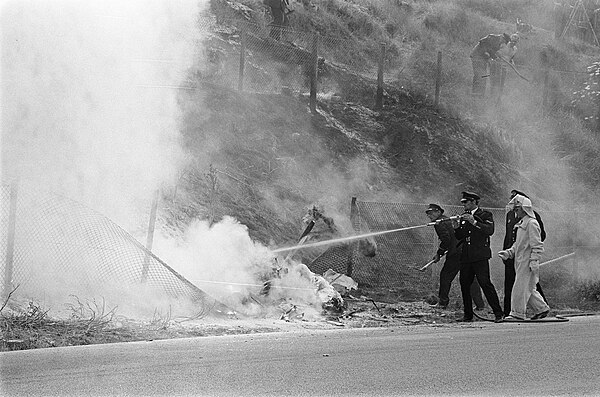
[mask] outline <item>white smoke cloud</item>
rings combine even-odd
[[[157,236],[155,243],[155,253],[185,277],[200,288],[216,297],[224,297],[234,293],[245,293],[249,291],[259,292],[262,286],[261,276],[267,273],[273,264],[273,256],[268,249],[250,238],[247,227],[231,217],[225,217],[222,221],[211,226],[207,221],[199,220],[193,221],[185,232],[183,239],[175,239],[171,237]]]
[[[178,128],[177,86],[181,85],[187,69],[195,60],[195,46],[200,34],[195,24],[201,5],[196,1],[178,1],[174,2],[164,1],[47,1],[5,1],[1,6],[2,52],[2,169],[4,178],[20,177],[46,185],[87,203],[127,227],[137,222],[134,215],[141,202],[148,207],[154,190],[173,179],[181,158]]]

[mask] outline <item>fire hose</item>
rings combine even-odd
[[[328,245],[337,243],[346,242],[363,239],[367,237],[381,235],[401,231],[409,230],[436,225],[442,222],[459,219],[461,215],[458,215],[438,220],[425,224],[400,228],[376,232],[372,232],[364,234],[327,240],[305,244],[298,244],[294,246],[275,249],[271,251],[275,253],[293,251],[305,248],[309,248]]]

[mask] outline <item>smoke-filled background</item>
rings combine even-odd
[[[194,45],[200,34],[194,23],[202,5],[194,0],[173,2],[161,1],[95,1],[89,2],[67,1],[9,1],[2,4],[2,172],[4,178],[24,178],[62,192],[95,208],[127,228],[137,227],[137,208],[145,201],[151,200],[153,190],[173,180],[181,157],[178,136],[179,113],[176,104],[177,89],[187,69],[194,61]]]
[[[100,212],[130,232],[144,231],[154,191],[175,181],[182,159],[179,137],[180,112],[176,103],[179,90],[186,88],[184,80],[189,66],[198,61],[195,50],[202,35],[195,22],[205,3],[193,1],[101,1],[89,2],[67,1],[10,1],[2,3],[1,13],[2,77],[2,177],[4,181],[16,179],[58,192]],[[78,274],[44,274],[44,266],[35,272],[47,279],[44,295],[52,305],[54,294],[85,293],[76,289]],[[123,300],[123,289],[106,285],[92,291],[118,303]],[[215,256],[198,253],[201,246],[192,252],[199,256],[173,253],[171,257],[179,258],[179,266],[192,266],[189,260],[211,260]],[[210,243],[209,252],[228,243],[205,236]],[[35,262],[40,264],[57,259],[44,257],[51,253],[37,252]],[[221,250],[221,260],[224,253],[241,248],[230,245]],[[177,250],[175,243],[166,243],[168,247]],[[235,263],[234,257],[227,263]]]
[[[101,212],[145,243],[150,205],[158,188],[164,192],[162,221],[168,223],[168,230],[156,230],[153,251],[194,284],[220,298],[257,290],[273,259],[264,246],[254,241],[285,240],[302,230],[303,205],[318,202],[333,219],[342,235],[353,233],[348,217],[350,197],[385,202],[424,202],[455,203],[463,189],[477,188],[485,197],[484,206],[504,206],[509,187],[527,191],[546,212],[558,209],[574,195],[594,199],[572,174],[569,150],[559,156],[552,152],[563,132],[552,118],[538,119],[538,100],[529,96],[531,89],[511,73],[501,107],[470,104],[471,64],[467,55],[476,39],[492,31],[506,30],[508,25],[491,27],[489,18],[476,14],[457,3],[422,4],[428,15],[421,24],[408,9],[392,7],[410,23],[398,25],[415,50],[405,57],[391,50],[392,73],[427,91],[433,81],[426,76],[436,68],[423,66],[423,60],[434,60],[440,36],[461,48],[455,56],[445,51],[442,103],[490,125],[471,131],[466,123],[430,123],[430,107],[408,105],[412,119],[407,122],[402,105],[371,112],[372,92],[365,91],[364,105],[347,107],[332,100],[308,118],[306,104],[291,97],[258,95],[223,88],[229,84],[202,85],[216,75],[224,75],[226,59],[237,78],[239,34],[215,30],[197,19],[209,1],[146,2],[4,2],[1,9],[2,99],[1,163],[3,182],[17,178],[54,191]],[[274,80],[279,73],[268,61],[258,68],[270,53],[252,49],[246,64]],[[521,40],[523,59],[538,59],[543,36]],[[293,18],[303,30],[302,18],[311,18],[311,11],[298,7]],[[203,178],[215,166],[219,187],[212,189]],[[392,49],[406,41],[388,31]],[[541,66],[535,63],[523,72],[532,78]],[[463,27],[456,35],[446,34],[454,25]],[[445,23],[467,17],[472,23]],[[346,34],[338,42],[355,45]],[[234,7],[223,1],[212,8]],[[558,69],[573,69],[570,65],[550,65]],[[262,3],[256,2],[257,15],[263,13]],[[572,136],[581,136],[575,125]],[[226,217],[234,212],[241,220]],[[45,253],[38,253],[41,264]]]
[[[203,34],[196,21],[206,4],[194,0],[190,1],[79,2],[75,1],[11,1],[2,3],[2,181],[16,180],[61,194],[101,213],[134,235],[143,243],[152,199],[157,189],[175,186],[185,160],[180,140],[181,112],[177,101],[182,90],[192,90],[186,78],[192,65],[197,67],[203,63],[199,49]],[[248,291],[259,292],[261,288],[260,277],[269,272],[273,258],[265,247],[252,241],[246,227],[230,217],[217,224],[196,220],[179,235],[166,237],[157,230],[154,251],[176,270],[202,289],[221,300],[237,294],[243,299]],[[63,274],[56,274],[60,268],[47,265],[61,260],[49,252],[36,252],[29,266],[30,275],[45,285],[44,291],[37,291],[37,298],[44,297],[46,305],[56,305],[68,294],[106,298],[112,304],[143,306],[150,312],[161,303],[142,287],[133,289],[112,283],[100,283],[91,290],[81,290],[80,273],[103,278],[89,269],[73,269]],[[297,281],[309,287],[310,277]],[[314,296],[314,290],[306,288],[308,296]]]

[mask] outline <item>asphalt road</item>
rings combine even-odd
[[[567,323],[512,324],[476,323],[468,325],[413,326],[398,328],[363,329],[226,336],[46,349],[0,353],[1,394],[5,396],[59,396],[140,395],[149,396],[210,395],[276,396],[289,395],[323,396],[344,395],[500,395],[504,396],[519,395],[600,395],[600,316],[571,318]]]

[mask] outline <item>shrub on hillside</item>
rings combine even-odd
[[[498,2],[497,1],[481,0],[459,0],[457,3],[463,8],[469,9],[487,16],[491,18],[503,21],[511,21],[515,19],[515,17],[523,13],[522,6],[524,2],[521,0],[506,0]]]
[[[584,83],[582,88],[573,93],[573,99],[571,103],[578,113],[587,127],[594,130],[598,133],[600,133],[600,62],[593,62],[587,69],[588,77]]]
[[[582,303],[600,303],[600,279],[594,280],[586,280],[581,282],[577,284],[575,289],[577,300]]]
[[[426,15],[423,21],[425,28],[436,31],[442,36],[456,42],[462,42],[470,45],[474,45],[474,41],[483,36],[483,32],[487,32],[489,28],[480,16],[474,14],[468,11],[457,7],[451,4],[438,4]]]

